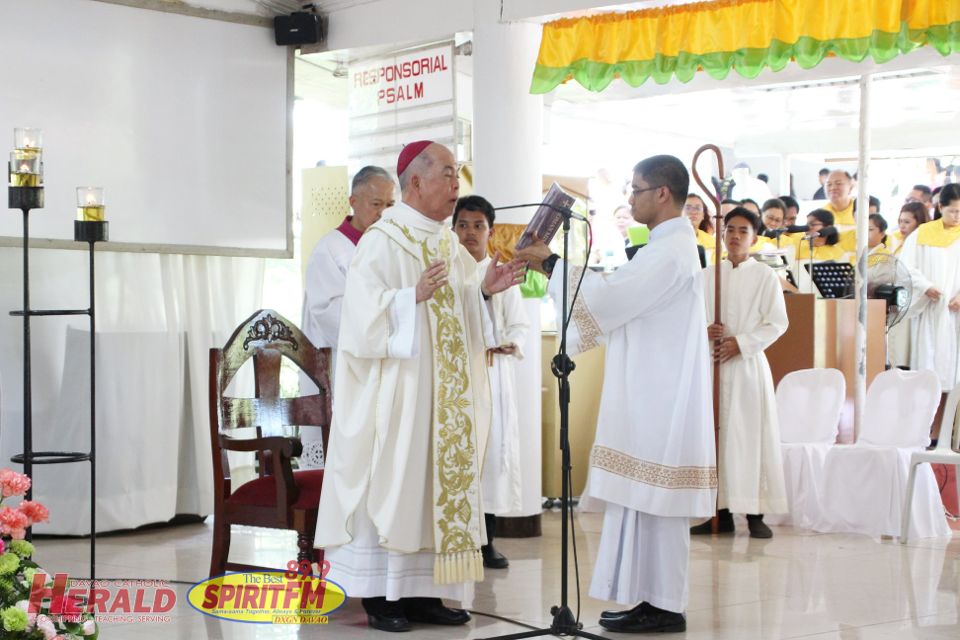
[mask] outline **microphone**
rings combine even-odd
[[[820,237],[826,238],[828,242],[833,239],[839,236],[838,230],[833,226],[822,227],[819,232],[815,231],[808,231],[803,237],[804,240],[811,240]]]
[[[557,206],[547,202],[539,202],[537,203],[530,203],[514,205],[502,207],[495,207],[496,212],[497,211],[523,208],[538,207],[545,207],[559,213],[568,219],[574,219],[587,222],[587,217],[577,213],[566,207]]]

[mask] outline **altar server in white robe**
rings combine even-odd
[[[407,631],[411,622],[458,625],[471,619],[465,611],[446,607],[439,598],[466,599],[471,582],[482,579],[483,522],[479,486],[480,463],[490,421],[489,386],[484,359],[486,348],[494,346],[483,300],[523,280],[522,268],[516,263],[500,265],[495,261],[481,274],[474,259],[463,249],[446,221],[453,212],[458,192],[458,172],[452,152],[440,145],[423,140],[405,146],[397,162],[403,202],[390,209],[363,235],[347,275],[339,338],[333,417],[315,540],[331,565],[328,577],[342,586],[348,595],[362,598],[370,626],[385,631]]]
[[[520,443],[514,362],[524,357],[520,346],[524,343],[530,324],[523,306],[522,297],[519,288],[512,288],[488,301],[496,346],[487,350],[487,362],[492,398],[492,420],[481,476],[482,498],[487,534],[487,543],[481,548],[484,567],[494,569],[508,568],[510,562],[493,544],[496,528],[496,518],[522,509],[521,492]],[[487,251],[488,240],[494,228],[495,210],[485,198],[475,195],[459,198],[453,218],[453,228],[461,243],[478,263],[480,270],[486,269],[491,260]]]
[[[910,311],[911,325],[910,369],[927,369],[937,373],[944,394],[934,422],[934,432],[930,436],[936,440],[947,394],[960,381],[960,344],[957,337],[960,332],[960,184],[947,184],[940,192],[939,210],[942,217],[921,225],[907,237],[899,256],[911,270],[914,290]]]
[[[376,166],[365,166],[359,170],[352,180],[349,201],[352,212],[337,228],[322,237],[311,252],[305,273],[303,306],[301,327],[305,335],[315,346],[332,348],[332,370],[335,366],[341,307],[348,267],[356,251],[356,246],[365,230],[379,219],[384,209],[394,206],[395,184],[388,171]],[[301,427],[303,450],[300,460],[300,469],[318,469],[323,467],[322,432],[319,427]],[[301,375],[301,386],[308,380],[307,376]]]
[[[606,629],[623,632],[683,631],[686,627],[684,612],[688,602],[689,527],[691,518],[704,518],[714,514],[717,484],[708,350],[702,278],[694,230],[681,214],[690,181],[683,163],[673,156],[655,156],[640,162],[634,169],[630,202],[634,219],[650,228],[649,242],[629,262],[608,276],[587,271],[578,300],[573,308],[567,344],[572,355],[606,343],[604,379],[597,430],[582,504],[595,502],[606,509],[590,594],[594,598],[638,605],[627,611],[604,611],[599,622]],[[562,261],[540,241],[516,254],[533,268],[551,274],[549,291],[554,301],[561,301],[563,271],[570,269],[568,288],[572,296],[582,273],[581,268]]]
[[[732,513],[746,514],[751,538],[771,538],[773,533],[763,521],[763,513],[784,513],[788,510],[781,457],[779,424],[772,375],[764,351],[786,331],[788,322],[780,279],[774,270],[750,257],[750,249],[755,239],[760,222],[757,216],[745,208],[736,208],[724,216],[723,242],[728,255],[721,265],[721,324],[715,317],[715,268],[705,269],[704,287],[708,337],[714,343],[713,356],[720,363],[719,466],[719,533],[732,533],[735,529]],[[711,534],[711,522],[706,522],[691,529],[691,534]]]

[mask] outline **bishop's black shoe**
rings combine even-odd
[[[403,632],[412,630],[408,619],[405,615],[400,601],[387,601],[385,597],[375,597],[371,598],[363,598],[361,602],[367,615],[369,627],[379,630],[390,632]]]
[[[643,602],[628,610],[606,610],[601,612],[600,620],[609,619],[621,618],[628,615],[632,615],[647,611],[650,609],[651,605],[645,602]]]
[[[686,631],[686,622],[683,614],[659,609],[647,604],[647,611],[639,610],[618,618],[601,618],[599,622],[601,626],[610,631],[625,633],[669,633]]]
[[[446,607],[439,598],[412,597],[401,599],[402,608],[407,620],[414,622],[439,625],[464,625],[472,619],[470,615],[466,610]]]

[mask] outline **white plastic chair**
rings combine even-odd
[[[825,461],[821,488],[822,512],[813,529],[824,532],[863,533],[874,537],[898,535],[910,467],[910,454],[924,449],[929,443],[929,428],[940,400],[940,385],[936,374],[931,371],[904,371],[893,369],[879,374],[868,389],[862,431],[854,445],[837,445],[831,448]],[[913,537],[932,537],[950,534],[933,470],[927,466],[918,469],[916,494],[908,526]]]
[[[957,427],[957,408],[960,401],[960,384],[949,393],[940,425],[940,435],[937,446],[933,451],[914,451],[910,458],[910,469],[902,512],[900,539],[901,544],[905,544],[907,540],[911,515],[915,484],[919,465],[923,463],[932,463],[952,465],[957,467],[957,495],[960,496],[960,454],[952,449],[960,447],[960,427]]]
[[[809,529],[821,513],[819,489],[823,466],[827,453],[837,437],[840,417],[846,393],[844,376],[838,369],[806,369],[788,373],[780,382],[776,390],[776,399],[780,428],[781,450],[788,507],[788,514],[768,514],[765,519],[769,524],[787,524]]]

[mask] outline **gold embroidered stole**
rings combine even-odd
[[[942,218],[920,225],[914,232],[918,234],[917,245],[945,248],[951,245],[960,238],[960,226],[955,226],[948,229],[944,227]]]
[[[433,362],[433,410],[432,441],[434,468],[433,475],[433,513],[435,549],[434,583],[441,584],[483,580],[480,525],[479,471],[477,429],[470,375],[469,344],[460,289],[447,284],[436,291],[427,303]],[[424,268],[439,260],[446,262],[449,274],[456,251],[449,229],[444,228],[438,233],[419,241],[410,229],[393,219],[387,219],[380,228],[409,253],[420,260]]]

